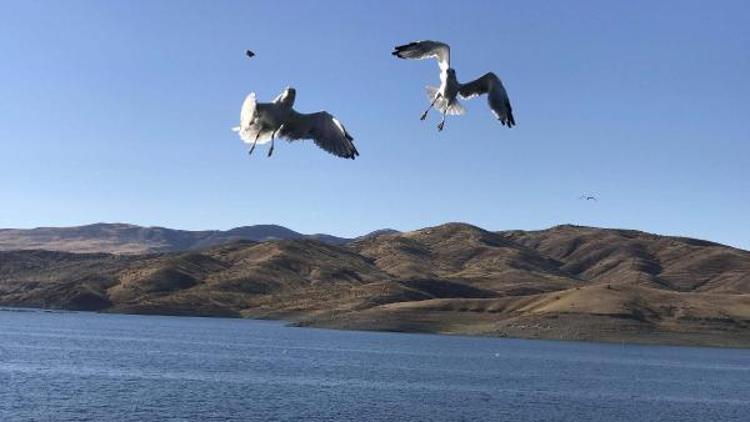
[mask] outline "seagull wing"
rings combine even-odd
[[[353,143],[353,139],[340,122],[333,116],[327,112],[323,111],[309,114],[304,114],[293,111],[284,124],[280,132],[280,136],[287,138],[291,141],[306,139],[312,139],[316,145],[328,152],[339,157],[354,159],[359,154]]]
[[[490,72],[475,80],[461,85],[459,89],[459,94],[464,98],[472,98],[479,95],[488,94],[488,105],[497,119],[504,125],[510,128],[516,124],[512,112],[512,108],[506,91],[500,79],[494,73]]]
[[[262,105],[259,109],[256,99],[255,93],[250,93],[243,102],[240,115],[240,125],[231,129],[236,132],[245,143],[251,144],[255,142],[262,144],[270,141],[271,134],[268,130],[264,130],[263,126],[259,123],[258,114],[262,112]]]
[[[241,128],[249,126],[254,116],[256,109],[257,102],[255,93],[251,92],[246,98],[243,103],[241,110],[240,119],[240,126]]]
[[[256,100],[256,96],[254,92],[251,92],[244,100],[241,108],[240,119],[240,125],[232,128],[233,131],[238,132],[239,136],[246,142],[248,142],[247,137],[251,136],[252,126],[257,104]]]
[[[433,58],[437,59],[441,71],[446,71],[450,66],[450,47],[446,44],[441,42],[425,40],[414,42],[396,47],[392,53],[393,55],[403,59],[424,59]]]

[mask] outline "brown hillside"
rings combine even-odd
[[[379,268],[400,279],[415,278],[439,278],[464,281],[479,287],[506,294],[529,294],[566,288],[579,284],[578,280],[560,270],[561,263],[541,255],[534,250],[497,234],[467,224],[452,223],[396,235],[387,235],[352,243],[349,247],[362,255],[372,259]]]
[[[685,238],[662,236],[631,230],[603,229],[572,226],[559,226],[546,230],[531,232],[501,232],[508,239],[532,248],[542,254],[563,263],[562,270],[588,281],[616,284],[630,283],[685,292],[750,293],[750,252],[710,242]]]
[[[453,223],[406,233],[390,233],[364,237],[343,246],[307,239],[237,242],[186,252],[136,255],[84,254],[41,251],[0,251],[0,305],[137,313],[278,318],[324,327],[473,334],[543,338],[750,346],[750,253],[706,241],[660,236],[634,231],[562,226],[536,232],[491,232],[470,225]]]

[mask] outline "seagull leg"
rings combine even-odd
[[[272,134],[271,141],[271,145],[268,153],[268,157],[270,157],[272,154],[274,149],[274,145],[275,139],[276,137],[283,127],[283,124],[277,128]]]
[[[260,131],[256,136],[250,150],[248,151],[248,155],[251,155],[256,147],[257,141],[260,135]]]
[[[425,120],[429,111],[435,104],[438,99],[441,95],[440,93],[437,93],[434,98],[430,105],[421,116],[420,119],[421,120]]]
[[[437,125],[438,131],[442,131],[444,127],[446,118],[446,114],[447,113],[443,112],[441,122]]]

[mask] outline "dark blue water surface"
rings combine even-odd
[[[67,313],[0,311],[0,421],[326,421],[600,421],[750,421],[750,350],[636,346],[342,331],[286,327],[281,323],[249,320]]]

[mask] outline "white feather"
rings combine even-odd
[[[256,115],[256,111],[257,105],[255,93],[251,92],[244,101],[241,109],[240,120],[240,125],[231,129],[236,132],[245,143],[250,144],[256,143],[260,145],[271,141],[272,131],[264,131],[262,126],[257,122]]]
[[[442,113],[443,112],[449,115],[460,115],[465,114],[466,110],[459,102],[457,98],[451,103],[448,102],[445,97],[441,96],[436,101],[435,96],[440,92],[439,88],[432,86],[426,86],[426,92],[429,102],[432,103],[434,99],[435,101],[434,107]]]

